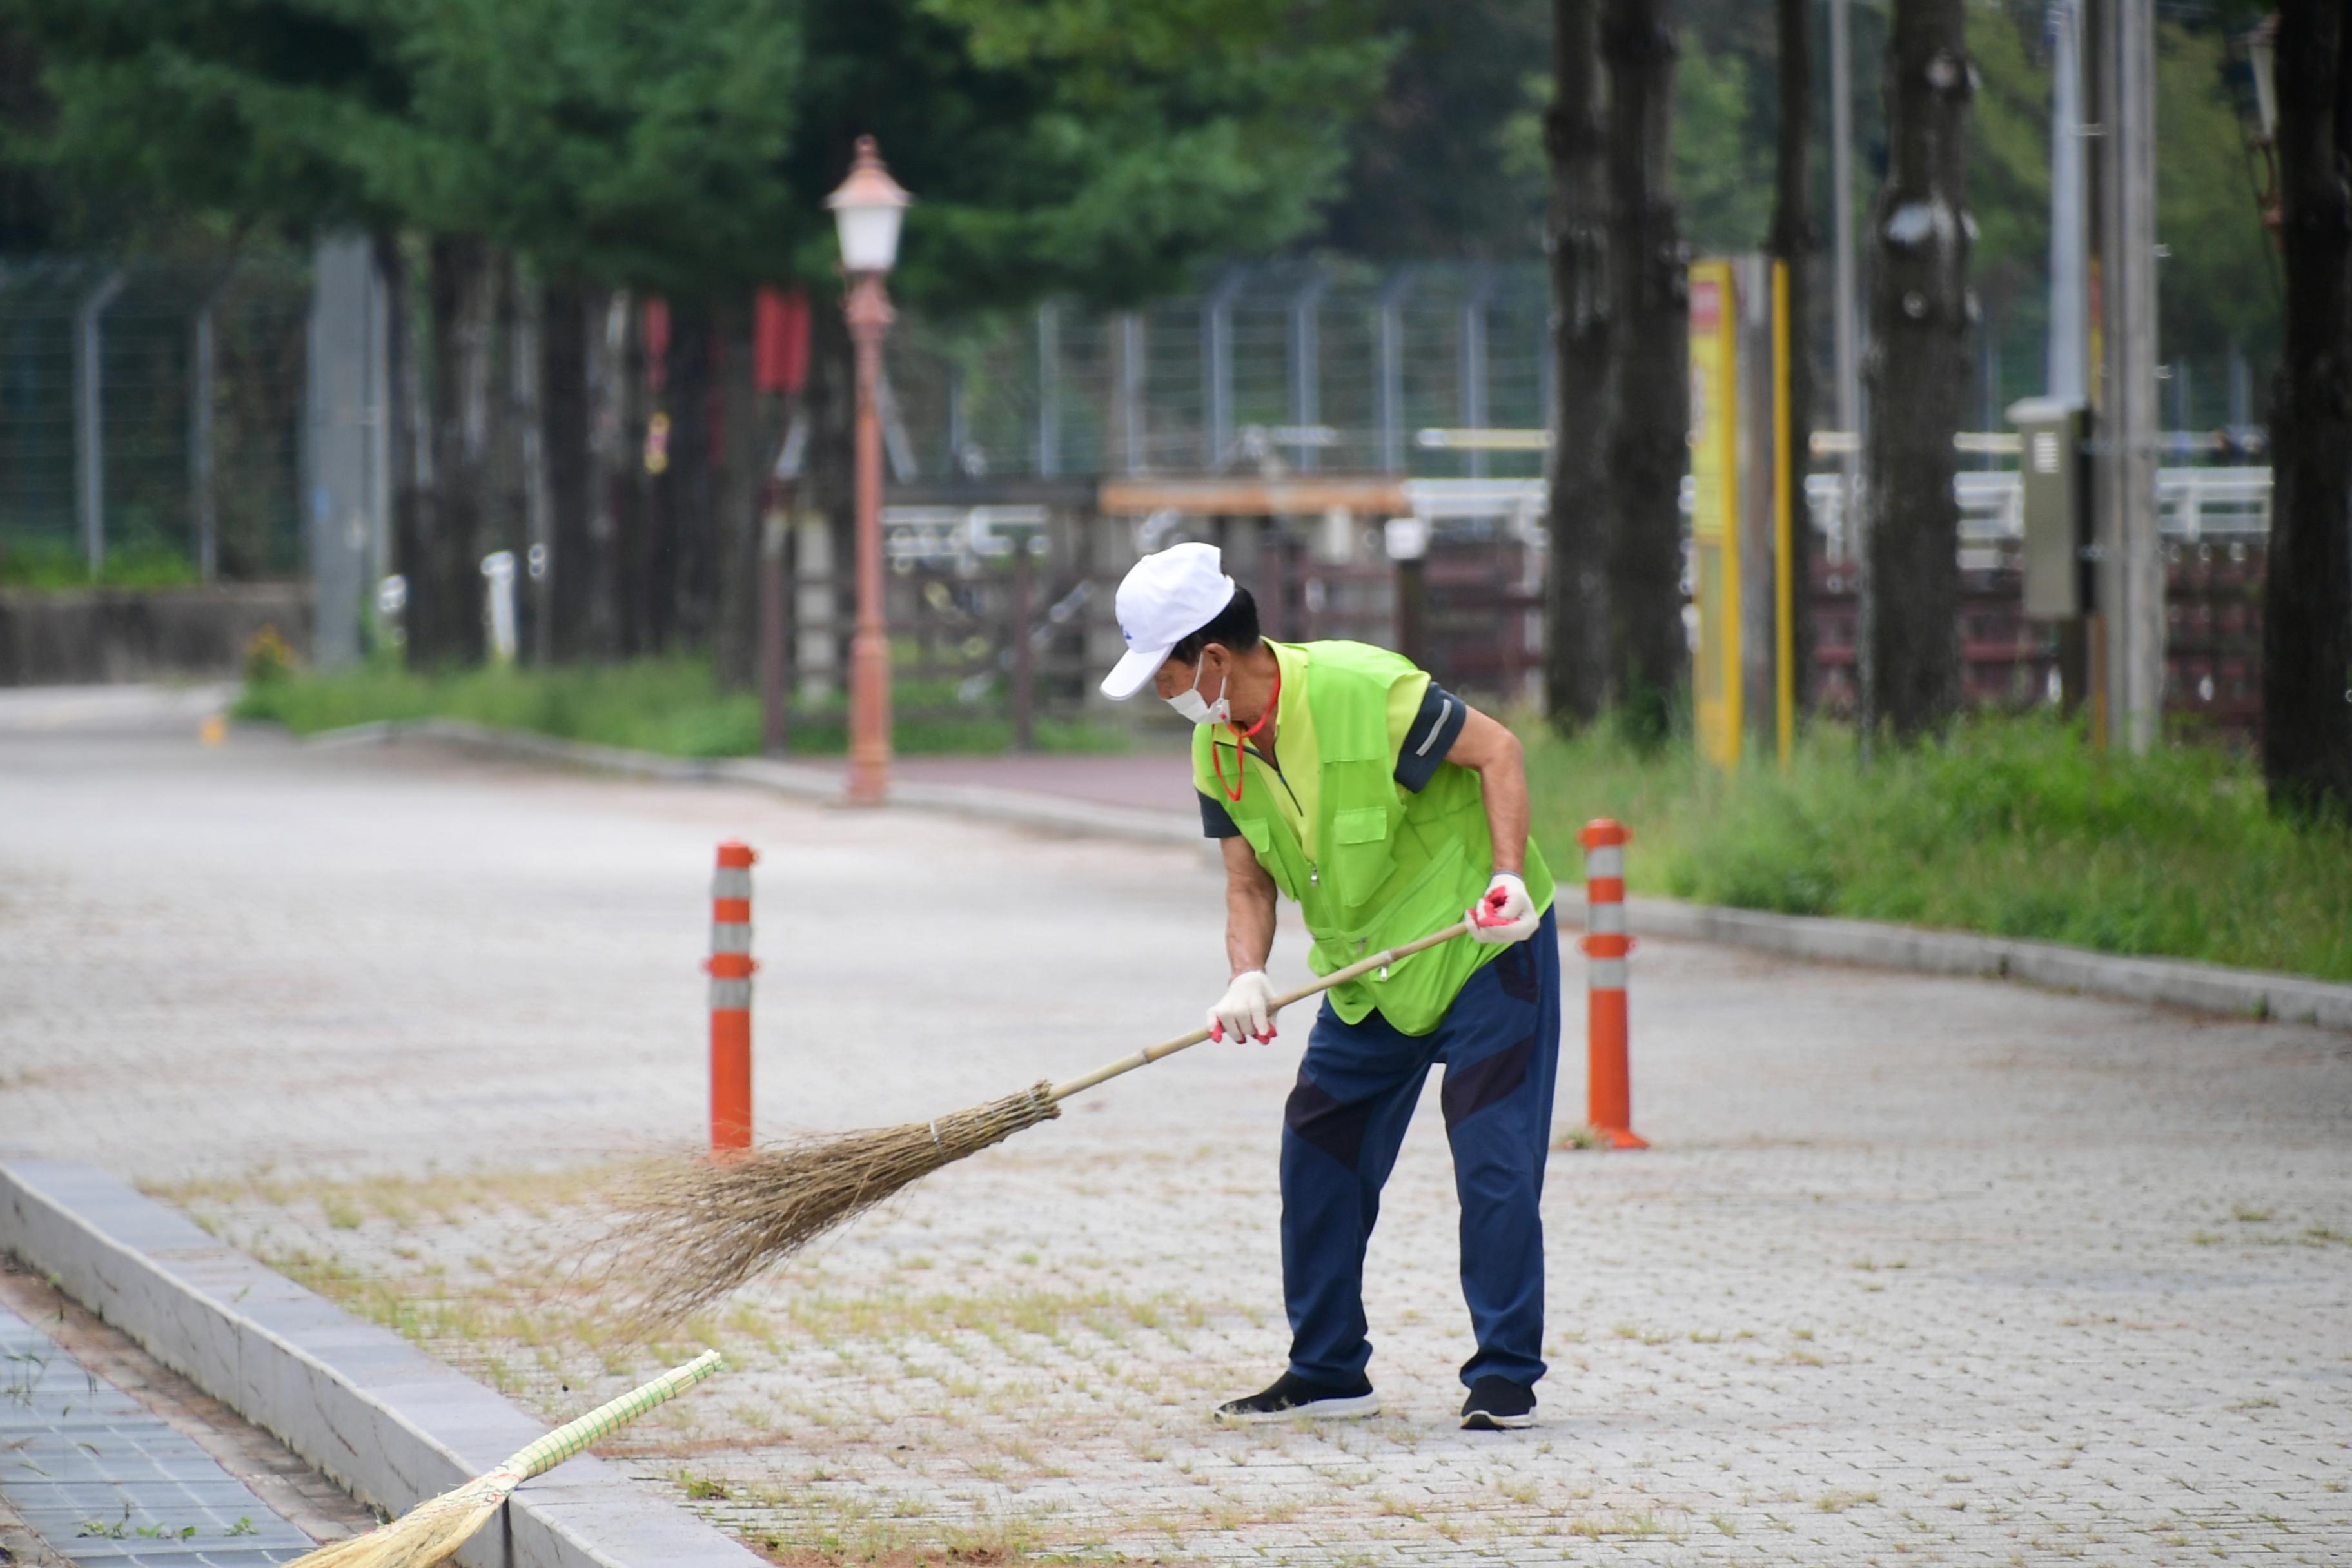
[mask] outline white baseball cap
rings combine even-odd
[[[1209,624],[1230,604],[1236,591],[1234,580],[1222,572],[1220,549],[1206,543],[1186,542],[1141,559],[1125,576],[1115,596],[1115,613],[1129,649],[1101,683],[1102,693],[1114,700],[1126,700],[1149,683],[1178,642]]]

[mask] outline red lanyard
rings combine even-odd
[[[1227,726],[1234,733],[1237,764],[1235,784],[1229,789],[1223,774],[1221,758],[1213,742],[1212,748],[1213,768],[1220,786],[1231,803],[1239,804],[1245,787],[1245,762],[1244,743],[1256,736],[1275,715],[1280,699],[1281,679],[1277,661],[1272,694],[1259,719],[1245,731],[1229,722]]]

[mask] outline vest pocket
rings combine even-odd
[[[1379,806],[1336,811],[1331,820],[1331,838],[1321,864],[1333,905],[1351,912],[1378,892],[1395,868],[1390,837],[1390,813]]]

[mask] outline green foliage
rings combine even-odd
[[[244,651],[242,664],[244,681],[248,688],[276,687],[291,678],[297,662],[292,647],[273,626],[266,625],[248,640]]]
[[[360,172],[398,135],[412,88],[396,61],[399,14],[390,0],[11,0],[44,65],[42,82],[55,110],[44,135],[13,139],[11,155],[37,158],[90,187],[140,192],[184,210],[222,214],[242,224],[369,222],[385,216]]]
[[[2169,21],[2158,25],[2158,233],[2170,248],[2158,295],[2165,354],[2219,355],[2235,339],[2259,356],[2276,345],[2279,298],[2224,71],[2224,33],[2218,20],[2193,26]],[[2047,311],[2050,68],[2038,6],[1969,0],[1967,37],[1979,73],[1969,127],[1969,205],[1979,228],[1971,257],[1971,274],[1993,329],[2035,339]],[[1772,89],[1778,67],[1768,5],[1689,0],[1682,5],[1674,124],[1674,176],[1684,231],[1695,253],[1738,251],[1761,246],[1770,216],[1777,117]],[[1856,212],[1868,214],[1885,163],[1885,104],[1878,76],[1885,48],[1885,13],[1864,5],[1854,10]],[[1540,115],[1551,94],[1549,71],[1522,72],[1513,112],[1488,133],[1529,212],[1539,215],[1547,174]],[[1825,35],[1816,39],[1817,174],[1826,179],[1829,90]],[[1453,106],[1464,136],[1475,138],[1493,112],[1467,100]],[[1826,243],[1829,193],[1824,184],[1817,205]]]
[[[2161,330],[2167,353],[2219,353],[2235,338],[2257,353],[2274,352],[2280,337],[2281,280],[2260,217],[2236,107],[2225,85],[2223,41],[2219,33],[2160,25],[2156,92],[2158,111],[2158,237],[2169,247],[2158,290]]]
[[[721,689],[708,660],[647,659],[623,664],[538,668],[499,665],[435,676],[416,675],[387,658],[331,676],[298,671],[247,684],[236,705],[236,717],[278,722],[296,734],[310,734],[362,723],[439,717],[677,757],[745,756],[759,752],[761,718],[755,695]],[[894,689],[894,749],[908,754],[1003,752],[1012,744],[1011,722],[987,708],[959,709],[952,683],[900,679]],[[836,702],[802,708],[791,717],[791,745],[796,755],[839,754],[845,750],[845,714]],[[1039,749],[1050,752],[1098,752],[1122,749],[1123,737],[1082,722],[1038,721]]]
[[[2051,82],[2047,60],[2030,53],[2028,37],[2013,18],[1996,6],[1978,5],[1968,13],[1968,45],[1978,68],[1978,86],[1971,110],[1968,202],[1979,228],[1970,255],[1974,283],[1991,317],[1999,320],[2022,309],[2039,320],[2045,317],[2049,245],[2049,144]]]
[[[1366,0],[1274,7],[1248,0],[868,0],[863,5],[810,6],[803,123],[809,127],[788,166],[808,212],[842,175],[852,131],[876,133],[895,174],[916,195],[894,290],[915,302],[954,307],[1022,301],[1056,291],[1127,303],[1178,285],[1198,258],[1265,252],[1304,229],[1338,181],[1347,124],[1377,90],[1391,46],[1371,35]],[[830,238],[824,234],[801,247],[801,271],[814,279],[831,268]]]
[[[85,557],[78,547],[57,542],[37,540],[0,548],[0,588],[65,592],[93,588],[156,588],[189,585],[198,581],[198,573],[184,550],[165,545],[133,543],[109,548],[100,575],[93,581]]]
[[[1386,81],[1350,131],[1345,179],[1324,217],[1319,242],[1349,256],[1413,258],[1531,256],[1540,249],[1546,205],[1542,151],[1533,118],[1521,114],[1526,74],[1548,61],[1551,37],[1549,0],[1379,0],[1373,29],[1396,46]]]
[[[432,233],[478,235],[532,256],[545,266],[631,284],[677,289],[774,275],[777,238],[825,221],[808,196],[774,177],[794,138],[802,33],[798,6],[784,0],[676,0],[656,9],[616,0],[403,0],[397,57],[413,87],[404,134],[386,141],[363,173],[405,222]]]
[[[1770,58],[1756,63],[1739,54],[1714,49],[1686,33],[1676,68],[1672,153],[1674,185],[1685,237],[1694,255],[1724,254],[1758,248],[1763,244],[1772,211],[1775,149],[1769,105],[1756,109],[1756,76],[1769,79]],[[1549,72],[1537,72],[1520,79],[1520,109],[1496,131],[1501,165],[1539,196],[1549,177],[1542,139],[1542,115],[1552,95]]]
[[[1764,243],[1773,207],[1775,153],[1771,116],[1752,114],[1751,63],[1736,53],[1692,51],[1677,70],[1674,162],[1677,195],[1683,205],[1683,231],[1695,252],[1716,254],[1759,248]]]
[[[1538,839],[1564,856],[1580,823],[1599,815],[1618,817],[1637,836],[1627,860],[1634,890],[1780,912],[1878,920],[2352,980],[2352,834],[2273,816],[2253,764],[2214,748],[2171,745],[2144,759],[2092,753],[2077,729],[2050,718],[1977,716],[1940,741],[1860,767],[1848,732],[1824,726],[1811,733],[1788,773],[1763,763],[1724,774],[1701,764],[1685,739],[1645,758],[1603,726],[1570,740],[1526,725]]]
[[[2164,22],[2158,25],[2157,160],[2159,238],[2169,247],[2158,294],[2165,353],[2218,355],[2235,339],[2258,354],[2274,347],[2278,329],[2279,290],[2254,197],[2236,107],[2226,86],[2224,37],[2219,29]],[[2049,63],[2037,29],[1996,5],[1978,4],[1970,8],[1969,43],[1979,74],[1970,128],[1970,205],[1980,228],[1971,262],[1977,286],[1995,320],[2016,313],[2038,323],[2044,314],[2049,242]]]
[[[688,293],[792,277],[829,285],[835,255],[824,197],[844,175],[854,137],[870,132],[915,196],[897,289],[909,301],[950,307],[1028,300],[1058,290],[1128,300],[1174,285],[1199,256],[1271,249],[1307,226],[1337,181],[1350,115],[1375,92],[1393,46],[1372,34],[1370,0],[1274,7],[1245,0],[677,0],[657,8],[623,0],[14,0],[43,58],[54,123],[11,148],[92,186],[137,190],[231,222],[301,232],[340,222],[484,238],[594,280]]]

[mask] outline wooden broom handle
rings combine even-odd
[[[1469,925],[1466,920],[1428,936],[1364,957],[1303,987],[1276,998],[1270,1012],[1287,1006],[1468,932]],[[1208,1028],[1203,1027],[1143,1049],[1089,1072],[1052,1087],[1049,1099],[1056,1103],[1126,1073],[1142,1068],[1212,1037]]]

